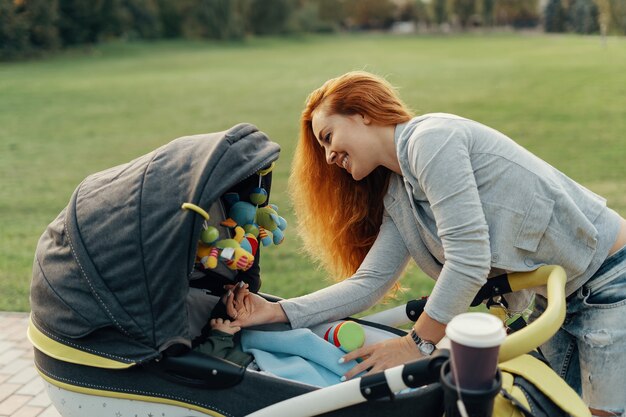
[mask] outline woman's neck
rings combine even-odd
[[[381,143],[380,155],[381,159],[380,164],[395,173],[401,175],[401,170],[395,144],[395,125],[387,125],[385,126],[378,126]]]

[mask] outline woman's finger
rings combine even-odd
[[[344,363],[352,360],[356,360],[358,358],[365,358],[370,356],[372,352],[372,350],[370,346],[365,346],[348,353],[342,357]]]
[[[225,305],[226,307],[226,311],[228,315],[229,316],[234,319],[238,317],[238,312],[234,305],[233,300],[234,302],[234,294],[230,289],[228,293],[227,293]]]
[[[248,297],[244,299],[243,304],[245,312],[248,314],[252,313],[252,300]]]
[[[248,293],[250,292],[247,290],[247,284],[245,284],[246,286],[240,286],[236,287],[235,292],[235,302],[238,307],[242,305],[243,301]],[[243,281],[240,282],[243,283]]]
[[[351,369],[343,376],[342,380],[348,380],[361,373],[368,370],[371,366],[370,362],[370,358],[361,362],[356,365]]]

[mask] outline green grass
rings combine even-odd
[[[89,174],[127,161],[182,135],[223,130],[243,120],[257,125],[284,148],[275,176],[272,197],[292,224],[283,246],[263,251],[264,291],[287,297],[301,295],[329,284],[329,278],[298,251],[300,245],[285,188],[298,128],[298,117],[307,94],[328,78],[353,69],[365,69],[385,76],[400,89],[404,100],[418,113],[445,111],[471,117],[501,130],[578,181],[608,198],[611,207],[626,216],[626,39],[610,38],[605,48],[598,37],[499,35],[483,36],[397,37],[380,35],[253,40],[245,43],[223,45],[195,42],[169,42],[102,45],[89,50],[71,51],[44,61],[0,64],[0,310],[27,310],[30,275],[34,249],[41,232],[66,204],[75,186]],[[409,290],[392,303],[427,293],[432,285],[412,266],[402,282]]]

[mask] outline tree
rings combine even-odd
[[[496,25],[508,25],[519,28],[522,27],[533,27],[538,25],[539,21],[539,8],[537,0],[500,0],[495,3],[494,12]]]
[[[482,14],[484,25],[489,26],[493,26],[494,22],[494,16],[495,4],[496,0],[482,0]]]
[[[24,18],[28,24],[29,41],[32,47],[41,50],[50,50],[59,47],[58,18],[58,3],[54,0],[26,0],[20,3],[23,10]]]
[[[182,32],[185,37],[197,37],[221,40],[230,40],[243,38],[246,32],[246,23],[243,14],[242,2],[238,0],[186,0],[183,4],[181,11],[182,19]]]
[[[335,27],[342,27],[345,25],[346,13],[343,0],[316,0],[318,11],[318,16],[321,21],[331,25]]]
[[[471,17],[475,14],[476,6],[475,0],[454,0],[452,8],[453,12],[457,17],[462,28],[466,28],[469,22]]]
[[[161,21],[159,15],[159,8],[156,0],[123,0],[121,4],[126,19],[122,27],[123,34],[146,39],[154,39],[161,36]]]
[[[579,33],[583,34],[598,33],[599,29],[599,11],[597,5],[591,0],[574,0],[568,11],[569,16],[568,20],[573,31]]]
[[[102,13],[107,9],[107,0],[59,0],[59,33],[63,45],[70,45],[95,43],[99,40],[106,26],[110,24],[111,16]]]
[[[13,0],[0,0],[0,59],[3,60],[16,58],[26,53],[30,50],[28,27],[24,14],[16,7]]]
[[[623,0],[609,0],[610,2],[611,17],[610,26],[611,31],[617,33],[621,35],[626,35],[626,2]]]
[[[394,3],[389,0],[345,0],[345,6],[346,14],[351,18],[355,27],[363,29],[376,29],[387,28],[393,23],[396,7]]]
[[[293,1],[287,0],[251,0],[248,19],[248,24],[254,34],[261,35],[266,35],[279,34],[287,32],[288,22],[295,5]]]
[[[563,32],[565,29],[565,12],[561,2],[561,0],[549,0],[545,8],[544,15],[544,28],[546,32]]]
[[[448,18],[447,1],[445,0],[432,0],[431,4],[433,9],[433,17],[436,24],[442,24],[447,22]]]

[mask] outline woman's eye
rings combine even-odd
[[[331,139],[331,135],[332,134],[328,133],[324,135],[324,142],[329,143],[330,143]]]

